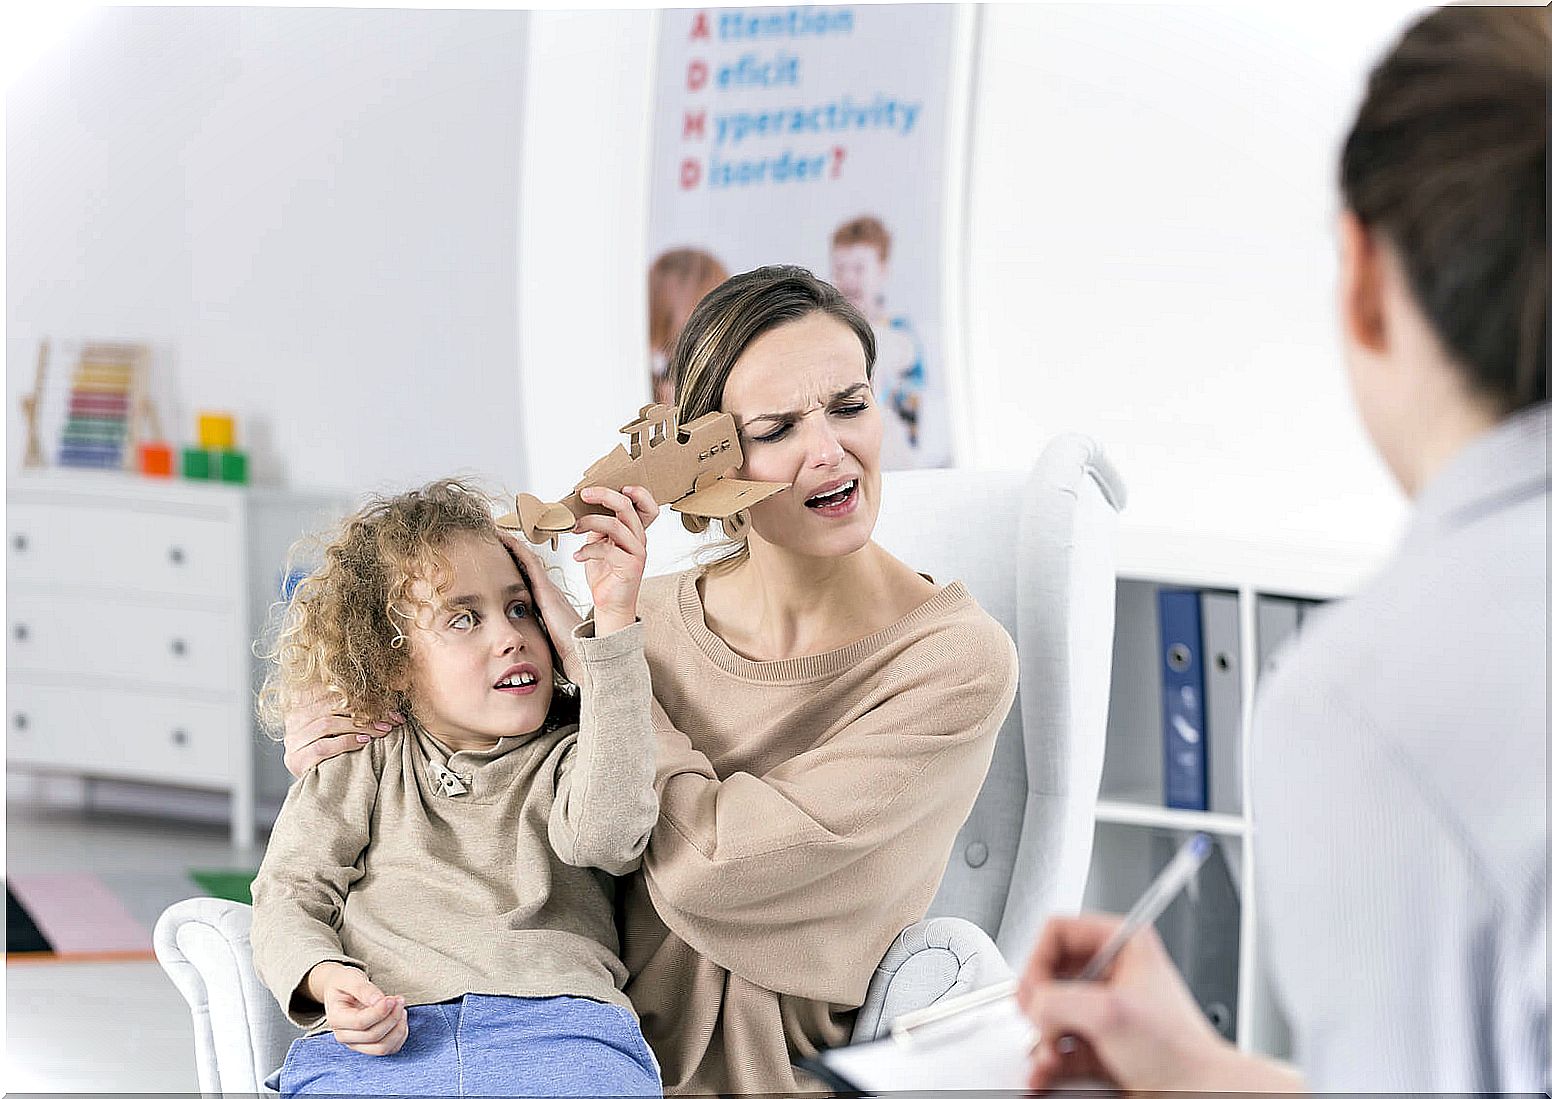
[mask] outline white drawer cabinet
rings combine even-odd
[[[246,663],[234,658],[234,609],[209,609],[129,600],[121,595],[109,600],[95,595],[49,595],[16,593],[8,601],[7,667],[16,672],[64,672],[83,687],[135,686],[150,683],[203,692],[238,692],[246,687]]]
[[[243,847],[253,843],[258,775],[278,773],[278,749],[257,731],[253,695],[263,673],[252,648],[270,605],[281,596],[286,549],[297,537],[341,515],[348,503],[339,498],[107,473],[52,470],[15,478],[9,484],[6,530],[7,762],[12,768],[228,791],[234,842]]]
[[[9,686],[7,756],[10,766],[71,771],[95,777],[116,777],[193,786],[227,788],[241,769],[240,754],[251,749],[248,720],[228,702],[212,702],[116,688],[55,686],[19,681]]]

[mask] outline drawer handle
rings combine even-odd
[[[170,644],[170,648],[173,655],[179,657],[186,655],[188,648],[187,643],[181,639],[173,639]]]
[[[186,560],[186,554],[182,547],[178,546],[171,546],[168,553],[170,562],[176,566],[180,566],[184,564]]]
[[[13,536],[12,543],[14,549],[18,552],[25,552],[28,548],[29,542],[27,536],[23,533],[18,533]]]
[[[23,712],[17,712],[13,718],[13,725],[19,731],[24,731],[28,728],[29,722],[27,715]]]
[[[185,729],[175,729],[171,735],[171,739],[174,744],[181,747],[187,745],[189,740],[189,735]]]
[[[13,629],[13,636],[19,642],[24,642],[28,640],[29,636],[29,629],[25,623],[17,623]]]

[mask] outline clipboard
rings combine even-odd
[[[1037,1033],[1019,1010],[1014,996],[1015,982],[1007,981],[899,1017],[886,1038],[827,1050],[796,1064],[845,1096],[865,1096],[884,1092],[974,1089],[1023,1091],[1028,1080],[1028,1057]]]
[[[916,1092],[970,1088],[1025,1091],[1029,1057],[1040,1035],[1019,1009],[1015,996],[1017,981],[1009,980],[899,1017],[894,1021],[889,1038],[827,1050],[797,1064],[850,1095],[867,1095],[888,1091]],[[1197,831],[1189,837],[1075,979],[1086,981],[1099,980],[1136,931],[1152,924],[1199,869],[1214,845],[1211,836]]]

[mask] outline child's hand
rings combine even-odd
[[[307,979],[309,993],[323,1005],[327,1021],[339,1043],[363,1054],[388,1055],[397,1052],[408,1037],[407,1009],[402,996],[386,996],[359,968],[326,961],[314,967]]]
[[[632,624],[637,618],[637,599],[646,563],[646,529],[657,517],[660,508],[646,488],[629,485],[622,492],[596,487],[584,488],[580,498],[586,503],[610,508],[614,515],[587,515],[578,520],[575,531],[587,535],[587,542],[573,557],[585,565],[586,578],[593,596],[595,636],[602,637]]]

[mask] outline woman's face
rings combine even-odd
[[[793,487],[751,508],[753,536],[796,553],[830,558],[855,552],[869,542],[877,518],[880,496],[879,462],[882,422],[868,381],[863,348],[855,333],[844,323],[820,312],[769,330],[749,345],[729,374],[721,408],[734,416],[745,461],[738,474],[743,479],[791,483]]]

